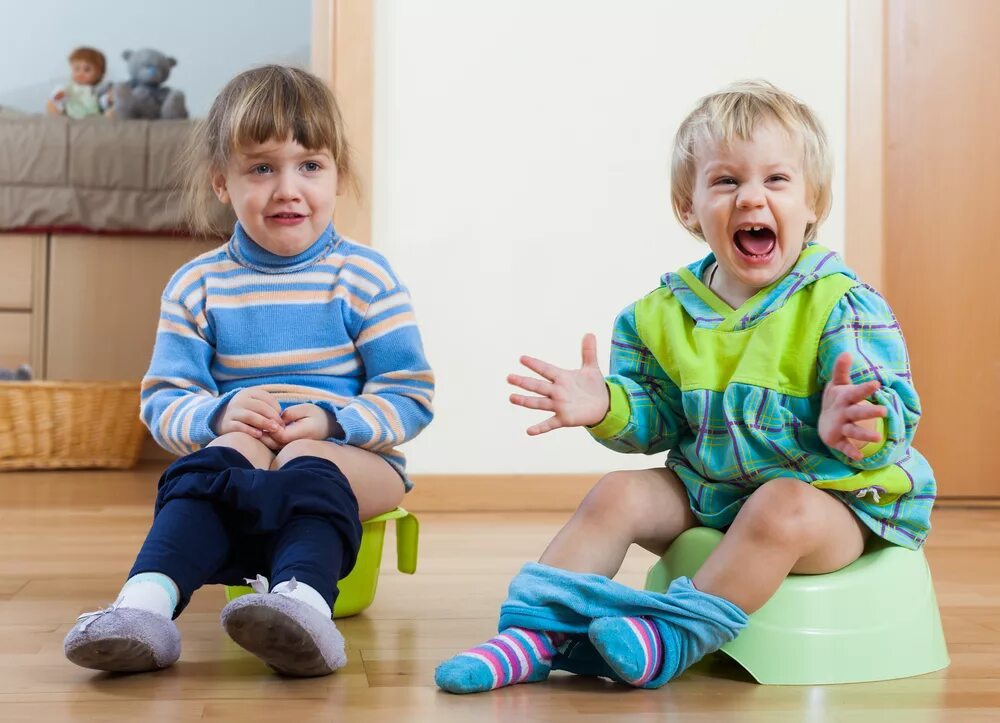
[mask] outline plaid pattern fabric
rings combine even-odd
[[[910,491],[887,505],[865,488],[854,492],[830,492],[843,500],[874,533],[895,544],[910,548],[920,547],[930,530],[930,512],[937,491],[929,463],[911,445],[921,410],[913,384],[905,344],[898,324],[884,299],[873,289],[859,282],[844,295],[826,321],[817,352],[815,369],[821,390],[828,380],[836,357],[845,350],[852,354],[851,378],[857,383],[877,378],[883,385],[873,400],[888,407],[883,445],[864,459],[856,462],[829,448],[819,438],[816,427],[821,407],[821,391],[809,397],[795,397],[760,386],[732,383],[722,392],[700,389],[682,392],[661,368],[637,331],[634,303],[618,316],[614,329],[609,384],[621,387],[628,401],[627,421],[609,435],[594,434],[602,444],[618,451],[652,454],[670,449],[666,464],[685,483],[694,513],[703,524],[721,529],[728,526],[750,494],[763,483],[781,476],[816,483],[847,478],[863,470],[879,470],[895,464],[911,482]],[[728,318],[733,333],[744,333],[769,315],[778,312],[792,295],[823,277],[836,273],[856,278],[835,253],[822,250],[800,258],[790,273],[737,320]],[[728,320],[692,291],[677,274],[666,274],[661,280],[698,326],[715,329]],[[697,279],[715,258],[711,255],[688,267]]]

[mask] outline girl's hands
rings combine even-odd
[[[294,440],[305,439],[325,440],[332,436],[334,420],[330,414],[315,404],[306,403],[292,406],[286,409],[280,416],[283,425],[280,429],[263,435],[261,440],[271,451],[277,451]]]
[[[823,442],[832,449],[837,449],[852,460],[861,460],[863,456],[858,449],[868,442],[880,442],[883,436],[876,430],[874,420],[888,415],[886,407],[869,403],[867,399],[882,386],[876,380],[855,385],[850,380],[851,355],[845,351],[836,358],[830,381],[823,392],[821,413],[818,422],[818,433]]]
[[[610,395],[596,357],[596,337],[592,334],[586,334],[582,343],[582,367],[577,370],[566,370],[530,356],[522,356],[519,362],[541,376],[544,380],[512,374],[506,378],[509,383],[540,396],[511,395],[510,400],[513,404],[533,409],[553,412],[553,416],[527,429],[527,433],[533,436],[563,427],[582,426],[594,426],[603,420],[610,408]]]
[[[274,433],[284,426],[281,416],[280,405],[273,395],[263,389],[252,387],[240,391],[229,400],[222,415],[215,425],[215,434],[220,435],[232,432],[243,432],[260,440],[265,434]]]

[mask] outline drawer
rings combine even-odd
[[[0,312],[0,367],[11,369],[29,362],[31,357],[31,344],[32,314],[27,312]]]
[[[0,235],[0,310],[32,310],[33,279],[36,275],[34,266],[36,250],[41,243],[39,238],[32,236]]]

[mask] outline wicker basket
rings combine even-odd
[[[139,386],[138,382],[60,382],[31,381],[27,382],[0,382],[0,470],[75,468],[129,468],[135,464],[144,438],[144,428],[138,416]]]

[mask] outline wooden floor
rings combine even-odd
[[[396,572],[390,536],[377,599],[365,614],[338,622],[349,644],[349,665],[331,677],[307,680],[280,679],[228,640],[217,622],[224,595],[218,586],[201,590],[179,622],[183,638],[183,656],[175,667],[153,675],[117,676],[77,669],[62,657],[62,639],[78,614],[111,602],[149,524],[154,477],[133,473],[0,473],[0,721],[118,720],[129,721],[223,720],[352,721],[632,721],[829,721],[848,722],[999,721],[1000,710],[1000,510],[944,509],[937,511],[928,549],[952,659],[950,669],[919,678],[873,684],[818,687],[770,687],[753,684],[735,664],[714,655],[659,691],[632,691],[604,682],[556,674],[547,682],[476,696],[451,696],[433,687],[433,669],[440,660],[491,635],[507,583],[523,562],[535,559],[566,516],[559,513],[423,513],[418,574],[411,577]],[[619,580],[639,586],[652,557],[638,550],[631,552]]]

